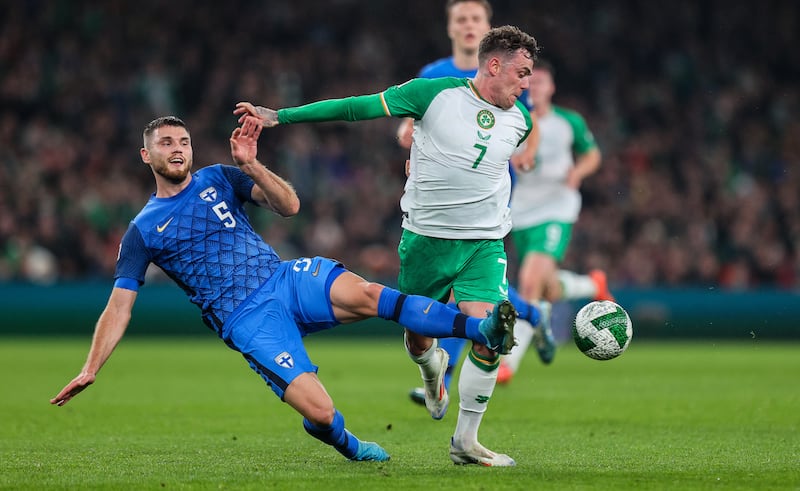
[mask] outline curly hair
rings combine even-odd
[[[540,48],[535,38],[514,26],[506,25],[507,26],[498,27],[491,29],[480,42],[478,55],[481,66],[492,55],[500,52],[507,56],[511,56],[519,50],[522,49],[528,52],[529,57],[535,62],[537,59]]]

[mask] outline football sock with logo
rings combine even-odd
[[[427,297],[416,295],[407,295],[388,287],[384,287],[379,298],[378,309],[378,317],[397,322],[412,331],[423,336],[439,338],[451,337],[466,338],[482,343],[486,342],[479,330],[480,319],[467,316],[439,302]]]
[[[343,415],[336,409],[333,420],[329,426],[319,426],[315,425],[308,420],[304,418],[303,423],[304,429],[313,437],[327,444],[332,446],[340,453],[348,459],[355,457],[359,447],[359,439],[345,429]]]
[[[478,354],[472,348],[461,368],[459,380],[459,414],[454,436],[455,442],[462,448],[466,448],[477,442],[477,433],[483,416],[496,384],[497,370],[499,363],[499,357],[487,358]]]

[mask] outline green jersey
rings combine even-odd
[[[448,77],[436,79],[414,79],[401,85],[391,87],[379,94],[324,101],[278,111],[279,123],[341,120],[352,121],[391,116],[413,118],[415,127],[410,158],[410,172],[401,201],[404,228],[420,235],[449,239],[502,239],[512,227],[509,207],[510,183],[508,160],[531,130],[530,114],[520,102],[510,109],[500,109],[482,98],[470,79]]]

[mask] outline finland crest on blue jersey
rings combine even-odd
[[[294,361],[292,357],[289,353],[284,351],[278,355],[274,358],[275,363],[282,367],[287,368],[293,368],[294,364]]]
[[[199,194],[199,197],[205,201],[212,202],[216,201],[217,197],[217,190],[212,186],[207,188]]]

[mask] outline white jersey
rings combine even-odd
[[[577,220],[581,207],[581,197],[579,191],[567,186],[566,179],[569,172],[574,165],[574,154],[580,155],[596,147],[593,136],[582,117],[575,112],[552,105],[552,110],[547,114],[538,118],[540,141],[536,156],[536,163],[532,172],[518,173],[511,201],[512,218],[515,230],[526,228],[550,221],[573,223]]]
[[[470,80],[449,77],[436,79],[415,79],[402,85],[393,87],[381,94],[389,114],[398,117],[411,117],[415,119],[410,161],[410,173],[400,202],[404,217],[403,228],[425,236],[450,239],[501,239],[511,230],[511,216],[509,208],[510,188],[508,160],[531,130],[530,114],[520,102],[508,110],[504,110],[482,99]]]

